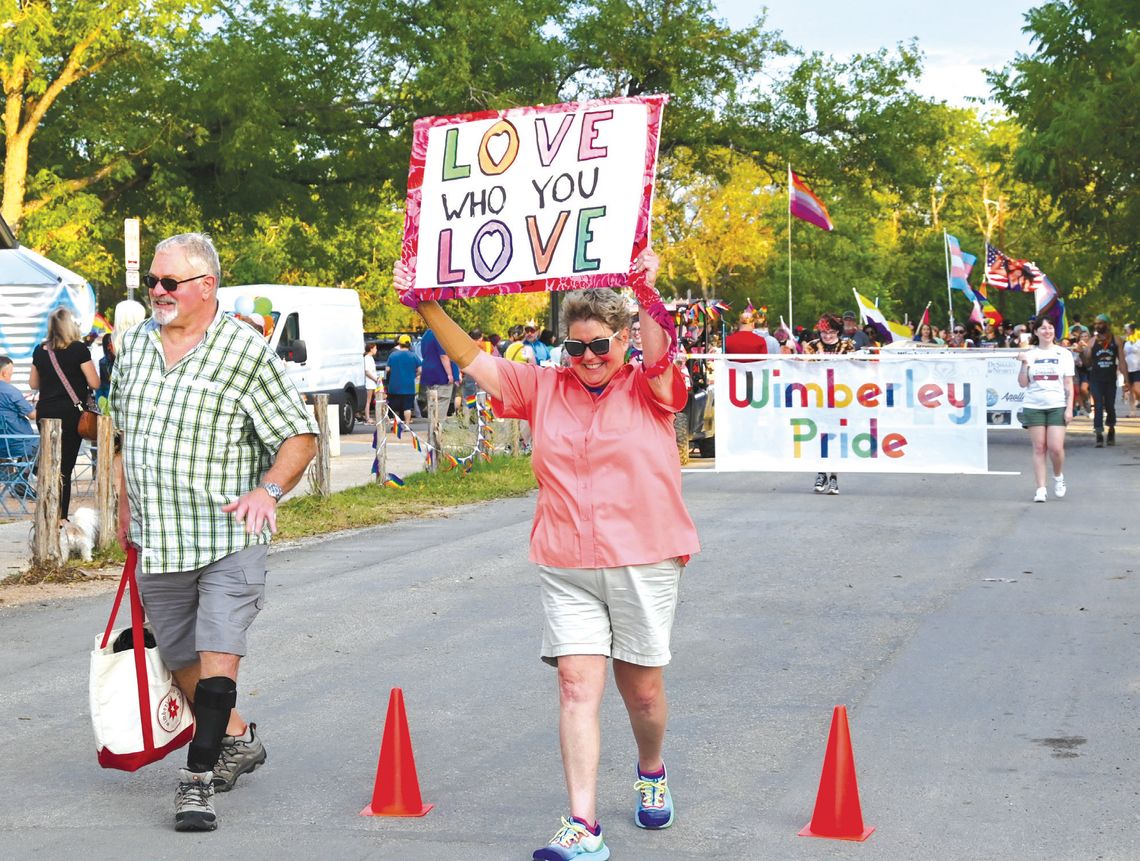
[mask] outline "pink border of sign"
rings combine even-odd
[[[543,114],[567,113],[604,105],[638,103],[647,105],[648,123],[642,197],[630,259],[631,263],[648,243],[657,154],[659,146],[661,115],[669,95],[662,94],[640,97],[614,98],[545,106],[514,108],[501,111],[485,111],[452,116],[419,118],[415,121],[409,171],[403,244],[401,257],[414,285],[418,253],[419,221],[429,129],[465,122]],[[573,276],[460,287],[416,288],[416,294],[422,299],[474,298],[478,296],[622,286],[626,285],[626,279],[612,274],[590,274]]]

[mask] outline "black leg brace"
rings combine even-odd
[[[223,739],[231,711],[236,705],[236,682],[222,675],[200,680],[197,685],[194,700],[194,707],[196,723],[195,734],[188,748],[187,769],[195,773],[212,771],[220,754]]]

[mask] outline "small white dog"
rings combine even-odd
[[[70,556],[78,554],[83,561],[91,561],[98,527],[98,516],[96,511],[89,507],[81,507],[72,513],[67,523],[61,525],[60,536],[61,562],[67,562]]]

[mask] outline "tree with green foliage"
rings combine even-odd
[[[142,216],[144,250],[161,236],[190,229],[211,231],[222,254],[226,283],[301,283],[356,287],[371,329],[405,329],[417,320],[390,292],[390,270],[399,248],[411,131],[416,117],[607,96],[667,93],[653,231],[664,261],[661,286],[678,295],[706,296],[783,308],[787,291],[786,166],[789,160],[827,202],[837,227],[831,234],[796,225],[792,266],[798,318],[851,306],[851,287],[873,298],[894,319],[919,312],[932,297],[945,304],[944,227],[977,252],[988,235],[1013,254],[1037,259],[1059,286],[1119,283],[1130,264],[1137,217],[1126,164],[1135,162],[1135,81],[1120,69],[1136,38],[1102,21],[1120,0],[1075,0],[1035,9],[1032,26],[1058,33],[1008,76],[1006,95],[1017,103],[1019,119],[982,120],[977,113],[930,102],[912,91],[923,61],[914,43],[841,58],[799,51],[758,20],[737,30],[720,21],[710,0],[303,0],[240,0],[220,6],[209,0],[78,0],[58,9],[40,0],[0,0],[8,4],[0,64],[5,91],[5,216],[13,206],[22,241],[81,271],[99,286],[102,307],[116,301],[122,217]],[[532,294],[454,304],[460,321],[492,331],[541,316],[546,297]],[[1070,68],[1073,82],[1113,101],[1128,124],[1113,130],[1110,111],[1091,99],[1083,123],[1100,122],[1097,140],[1079,143],[1078,105],[1050,108],[1034,80],[1058,87]],[[1063,154],[1055,174],[1028,170],[1047,144]],[[1060,26],[1066,10],[1090,26],[1075,34]]]
[[[144,50],[148,40],[163,40],[193,21],[204,11],[205,3],[182,0],[76,0],[58,5],[42,0],[5,0],[3,18],[0,22],[0,79],[4,97],[3,128],[5,152],[3,190],[0,214],[17,231],[26,214],[63,195],[88,189],[121,170],[128,170],[132,153],[121,149],[108,158],[89,161],[83,173],[45,186],[43,196],[26,202],[31,142],[65,93],[81,81],[137,61],[137,51]],[[70,132],[82,147],[82,133],[73,127]]]
[[[989,76],[996,95],[1023,127],[1013,160],[1018,175],[1055,198],[1063,218],[1081,241],[1091,242],[1103,261],[1098,278],[1104,289],[1098,298],[1108,308],[1140,301],[1140,252],[1135,238],[1140,234],[1140,204],[1136,172],[1140,156],[1140,7],[1134,0],[1052,0],[1027,13],[1027,29],[1035,43],[1032,54],[1019,54],[1007,68]]]

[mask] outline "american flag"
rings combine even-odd
[[[987,243],[986,248],[986,279],[989,285],[997,289],[1035,293],[1036,317],[1047,316],[1053,320],[1055,329],[1059,332],[1068,332],[1065,304],[1056,287],[1037,265],[1027,260],[1012,259]]]
[[[1041,271],[1033,264],[1026,260],[1012,259],[987,242],[986,247],[986,280],[993,288],[1032,293],[1043,277]]]

